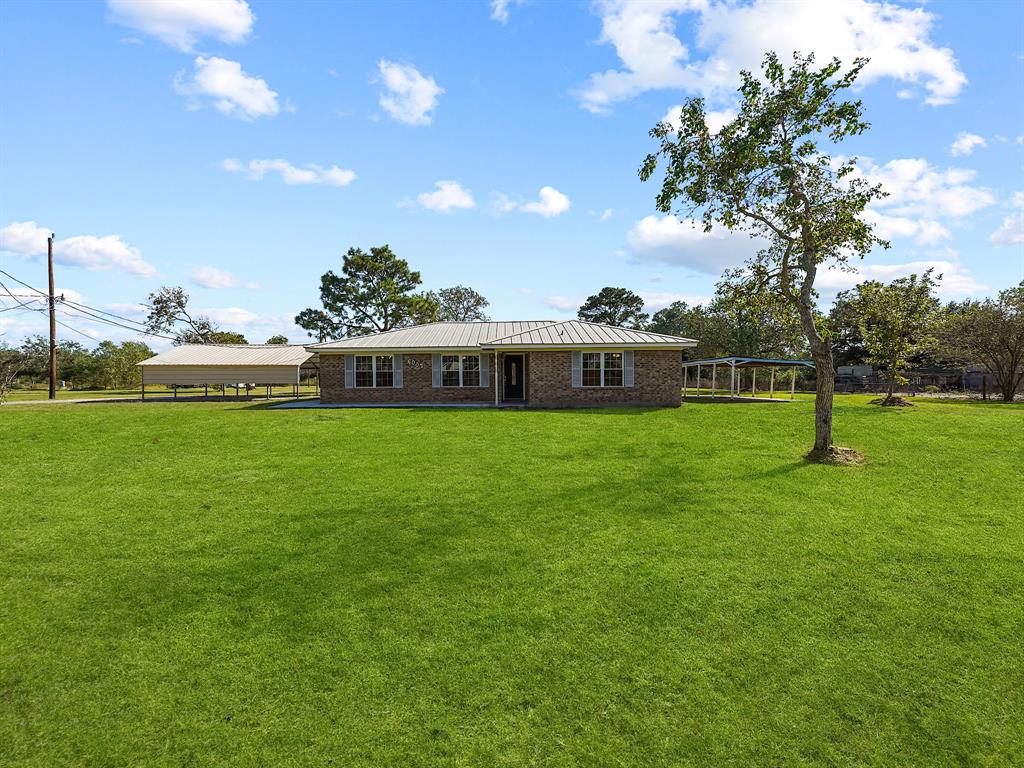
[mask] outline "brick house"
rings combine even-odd
[[[527,405],[537,407],[578,407],[611,405],[680,406],[682,381],[681,350],[697,345],[690,339],[573,320],[569,321],[463,322],[432,323],[306,346],[320,357],[321,402],[332,404],[454,404]]]

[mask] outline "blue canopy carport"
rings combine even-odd
[[[728,367],[729,377],[729,393],[727,399],[734,400],[740,397],[743,383],[743,370],[751,369],[750,397],[743,400],[782,401],[775,397],[775,372],[777,368],[815,367],[812,360],[791,360],[732,356],[689,361],[684,361],[683,399],[687,398],[691,370],[696,369],[696,384],[694,398],[709,397],[713,399],[726,399],[724,391],[720,398],[717,392],[717,370],[719,366]],[[770,368],[768,397],[757,397],[757,385],[756,374],[758,368]],[[711,367],[711,395],[701,394],[701,369]],[[795,371],[790,388],[790,400],[795,398]]]

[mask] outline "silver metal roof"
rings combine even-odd
[[[696,360],[684,360],[683,365],[687,367],[726,364],[737,367],[795,367],[799,366],[816,367],[813,360],[794,360],[767,358],[758,358],[729,356],[727,357],[711,358]]]
[[[698,343],[692,339],[577,320],[569,320],[548,325],[504,337],[496,337],[483,346],[506,347],[547,346],[568,347],[591,346],[636,346],[691,347]]]
[[[438,322],[397,329],[381,333],[343,339],[317,344],[308,345],[307,350],[320,352],[341,351],[356,349],[389,350],[411,349],[420,350],[476,349],[489,339],[512,335],[554,323],[554,321],[543,320],[537,321],[487,322]]]
[[[307,346],[308,350],[318,352],[342,352],[352,350],[441,350],[495,348],[610,346],[683,348],[695,346],[696,340],[575,320],[565,321],[445,322],[427,324]]]
[[[242,345],[209,344],[205,345],[181,345],[139,363],[142,366],[164,365],[185,366],[300,366],[315,355],[300,345]]]

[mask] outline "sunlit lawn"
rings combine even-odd
[[[840,397],[836,411],[837,441],[865,452],[870,462],[859,469],[815,466],[800,459],[811,439],[812,403],[698,404],[656,411],[272,410],[246,403],[18,406],[0,410],[4,438],[0,489],[0,765],[466,765],[761,765],[1014,765],[1024,759],[1024,407],[920,401],[916,408],[881,410],[862,397]]]

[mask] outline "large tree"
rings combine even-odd
[[[590,322],[637,329],[644,328],[650,316],[643,311],[644,301],[639,295],[627,289],[619,287],[604,287],[598,294],[590,296],[578,310],[578,319]]]
[[[889,383],[886,397],[881,404],[890,405],[898,403],[894,396],[894,388],[897,383],[906,383],[902,373],[910,364],[911,357],[932,346],[935,340],[932,334],[940,304],[934,292],[941,277],[934,277],[930,268],[922,276],[913,275],[895,280],[888,284],[877,281],[866,281],[840,296],[843,301],[848,303],[856,320],[867,356],[866,361],[885,370]]]
[[[94,366],[91,384],[100,388],[123,389],[133,388],[141,383],[141,369],[136,364],[153,356],[153,351],[144,343],[133,341],[126,341],[119,344],[109,341],[102,341],[93,352]]]
[[[490,302],[483,296],[472,288],[461,286],[453,286],[424,294],[424,298],[437,306],[435,317],[437,321],[485,321],[489,319],[485,311]]]
[[[180,286],[165,286],[149,295],[147,316],[145,322],[146,330],[153,334],[174,333],[174,344],[247,344],[246,339],[239,333],[221,330],[209,317],[193,313],[188,307],[190,296]]]
[[[991,372],[1004,401],[1011,402],[1024,384],[1024,280],[1018,286],[999,292],[997,299],[988,298],[982,301],[967,301],[949,305],[939,329],[939,337],[944,349],[964,364],[983,363]]]
[[[419,271],[411,271],[406,260],[398,258],[387,245],[371,248],[369,254],[359,248],[350,248],[344,257],[341,276],[329,271],[322,276],[320,292],[323,309],[310,308],[302,311],[295,318],[296,324],[306,329],[311,337],[340,336],[356,336],[381,332],[434,319],[437,309],[436,303],[413,291],[422,283]]]
[[[682,106],[680,129],[661,122],[650,132],[660,147],[646,158],[639,172],[642,180],[652,179],[661,164],[666,168],[655,206],[660,212],[699,217],[707,233],[718,227],[744,231],[767,244],[742,267],[729,273],[730,281],[751,296],[769,294],[787,300],[797,312],[816,368],[815,439],[808,459],[834,462],[845,453],[832,445],[832,409],[835,372],[830,344],[819,326],[814,283],[820,269],[828,265],[841,266],[885,244],[862,217],[865,207],[884,193],[855,174],[855,158],[829,157],[820,145],[864,132],[868,127],[860,101],[845,101],[840,98],[854,83],[866,60],[858,59],[846,73],[836,58],[823,68],[815,69],[813,56],[794,55],[793,64],[787,68],[774,53],[768,53],[763,62],[763,80],[748,71],[741,72],[739,115],[715,134],[708,128],[703,98],[692,98]]]

